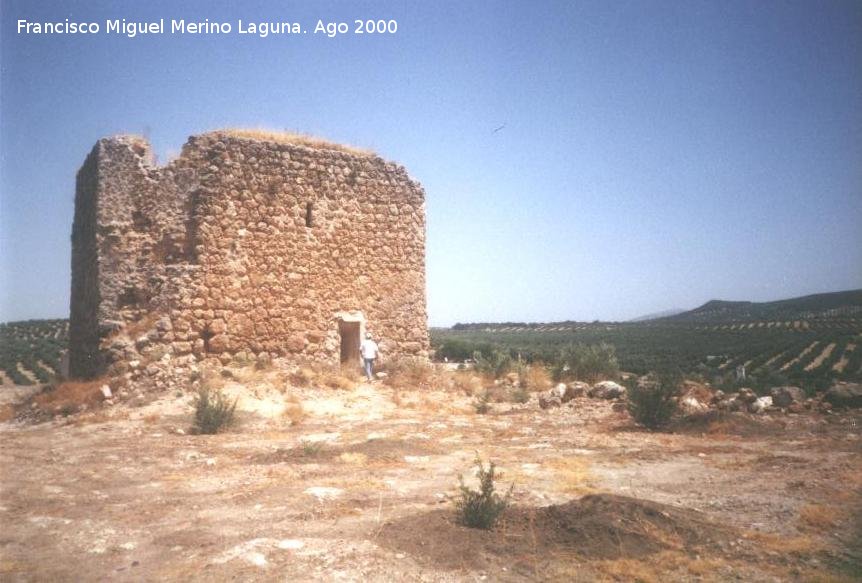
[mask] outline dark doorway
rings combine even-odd
[[[360,322],[354,322],[339,320],[339,330],[341,342],[340,349],[340,360],[342,364],[359,364],[360,360]]]

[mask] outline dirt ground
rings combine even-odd
[[[190,435],[193,397],[176,391],[139,406],[117,405],[40,424],[0,423],[0,581],[227,581],[518,581],[522,580],[611,581],[853,581],[861,578],[862,463],[859,413],[751,416],[741,414],[677,427],[673,433],[647,433],[607,402],[581,398],[558,409],[540,410],[536,403],[494,403],[489,414],[477,415],[468,397],[458,393],[391,389],[378,381],[349,390],[285,388],[277,377],[229,383],[226,390],[240,397],[238,424],[216,436]],[[473,485],[475,455],[498,464],[501,491],[514,482],[513,504],[492,531],[471,530],[454,522],[459,473]]]

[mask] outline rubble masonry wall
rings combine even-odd
[[[149,145],[142,138],[123,136],[99,140],[78,173],[73,237],[70,339],[70,375],[91,378],[123,359],[122,347],[111,347],[111,337],[124,330],[142,338],[144,348],[174,357],[218,358],[225,362],[237,354],[289,356],[338,362],[340,355],[339,319],[357,316],[380,341],[384,354],[427,356],[428,342],[425,294],[425,233],[424,192],[402,167],[370,154],[249,138],[218,132],[189,138],[180,157],[164,167],[155,166]]]

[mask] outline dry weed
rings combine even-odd
[[[158,422],[161,417],[156,413],[150,413],[145,415],[142,419],[145,424],[152,425]]]
[[[116,332],[111,336],[115,337],[121,335],[125,335],[132,339],[136,339],[136,337],[151,330],[160,317],[159,313],[150,312],[138,320],[130,323]]]
[[[540,363],[534,363],[524,369],[520,376],[519,382],[522,388],[534,392],[548,390],[552,385],[551,377],[546,367]]]
[[[298,369],[289,375],[289,381],[291,385],[299,387],[306,387],[312,384],[317,377],[317,373],[311,368],[306,366],[302,366]]]
[[[808,536],[783,536],[775,534],[754,531],[743,534],[744,538],[754,541],[766,550],[780,552],[788,554],[812,554],[823,550],[824,546],[822,542]]]
[[[578,457],[567,457],[565,458],[558,458],[549,462],[549,467],[553,469],[557,480],[556,484],[561,491],[571,494],[580,495],[584,495],[598,492],[592,484],[592,476],[589,469],[590,465],[585,459]]]
[[[676,551],[662,551],[645,560],[626,558],[598,561],[596,565],[600,571],[610,576],[616,581],[638,581],[646,583],[660,583],[669,579],[668,574],[685,570],[690,574],[700,578],[711,575],[716,575],[721,568],[730,564],[720,558],[693,558],[683,553]]]
[[[119,410],[115,408],[102,408],[97,411],[77,416],[74,421],[75,426],[104,423],[111,421],[125,420],[130,418],[130,414],[128,410]]]
[[[833,486],[829,488],[829,499],[834,502],[847,503],[857,499],[862,499],[862,467],[856,467],[842,472],[840,482],[839,480],[840,487]]]
[[[663,575],[656,566],[649,562],[641,561],[636,559],[622,558],[620,559],[599,561],[595,564],[599,571],[611,577],[612,581],[620,581],[644,583],[661,583],[664,579]]]
[[[807,527],[820,531],[827,531],[834,528],[840,519],[840,514],[835,507],[819,504],[809,504],[800,509],[800,521]]]
[[[289,381],[292,386],[301,387],[325,387],[342,390],[352,390],[360,379],[359,372],[352,367],[342,367],[316,362],[310,362],[300,366],[289,375]]]
[[[306,414],[301,402],[288,402],[282,416],[289,421],[291,425],[299,425],[304,419]]]
[[[345,152],[361,156],[371,156],[375,154],[370,150],[333,142],[303,133],[286,131],[276,131],[259,128],[246,129],[240,128],[228,128],[210,133],[216,134],[221,133],[233,137],[246,138],[255,140],[294,144],[311,148],[334,150]]]
[[[339,368],[340,375],[344,377],[357,384],[365,379],[364,373],[358,368],[354,366],[343,366]]]
[[[445,410],[448,403],[442,401],[432,396],[423,394],[419,398],[416,408],[422,411],[433,413],[440,413]]]
[[[384,382],[390,386],[407,389],[428,389],[438,384],[439,379],[433,365],[425,359],[405,357],[388,360],[384,368],[387,376]]]
[[[15,418],[15,409],[13,405],[9,404],[4,405],[0,406],[0,423],[10,421]]]
[[[349,464],[358,465],[362,465],[366,464],[367,460],[367,456],[365,454],[356,452],[344,452],[338,458],[343,462]]]
[[[226,379],[218,372],[211,368],[204,368],[201,373],[201,387],[211,390],[219,390],[223,389],[226,383]]]
[[[355,382],[346,376],[339,374],[334,375],[325,375],[320,379],[323,385],[332,389],[345,390],[351,390],[355,388],[356,384]]]
[[[716,574],[720,569],[728,564],[727,562],[719,558],[694,558],[696,559],[689,560],[685,566],[691,574],[701,577],[712,574]]]
[[[245,385],[257,385],[270,382],[272,375],[272,370],[267,368],[262,369],[255,366],[247,366],[233,371],[237,381]]]
[[[451,386],[454,390],[463,393],[466,397],[471,397],[475,396],[483,390],[483,385],[481,377],[462,371],[457,371],[451,375]]]
[[[802,581],[806,583],[858,583],[859,578],[851,574],[847,574],[832,572],[825,572],[822,570],[809,568],[801,570],[798,576],[798,581]]]
[[[100,388],[107,383],[105,378],[88,381],[65,381],[55,386],[53,390],[39,394],[34,398],[34,402],[43,410],[55,413],[70,414],[81,410],[83,405],[90,407],[102,402],[104,398]]]

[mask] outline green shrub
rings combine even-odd
[[[435,357],[438,360],[448,359],[451,362],[462,362],[474,357],[474,352],[479,352],[483,354],[490,354],[493,350],[493,346],[488,342],[478,343],[455,339],[449,339],[444,341],[436,348]]]
[[[636,422],[651,429],[656,429],[667,425],[677,408],[676,398],[679,392],[682,381],[682,374],[677,370],[666,370],[657,374],[655,382],[642,385],[635,383],[628,387],[628,410]]]
[[[718,387],[728,391],[735,391],[743,387],[747,387],[751,388],[759,395],[768,395],[771,388],[778,386],[784,386],[792,383],[788,377],[775,370],[765,370],[765,371],[748,375],[745,380],[736,381],[732,381],[729,387]]]
[[[522,404],[527,403],[530,399],[530,393],[527,389],[521,386],[514,388],[511,392],[511,401],[517,403]]]
[[[491,353],[486,355],[480,352],[475,352],[473,357],[475,361],[475,370],[482,374],[487,374],[496,379],[501,377],[512,370],[514,362],[509,352],[500,350],[493,350]]]
[[[472,528],[489,529],[493,527],[499,517],[508,507],[514,484],[509,489],[503,497],[495,492],[495,464],[491,461],[487,470],[477,454],[475,461],[478,472],[480,487],[478,491],[468,488],[464,483],[463,476],[459,475],[460,491],[460,496],[456,503],[456,507],[458,522],[463,525]]]
[[[305,457],[314,457],[322,453],[325,448],[325,444],[323,442],[311,441],[302,441],[301,450],[302,448],[302,455]]]
[[[559,381],[568,378],[593,382],[602,378],[615,378],[619,371],[619,367],[614,346],[606,343],[602,342],[594,345],[579,344],[571,344],[561,350],[554,364],[553,372],[554,380]]]
[[[199,434],[215,434],[227,427],[233,422],[237,401],[230,402],[229,398],[219,390],[203,388],[198,391],[197,399],[195,403],[195,428]]]

